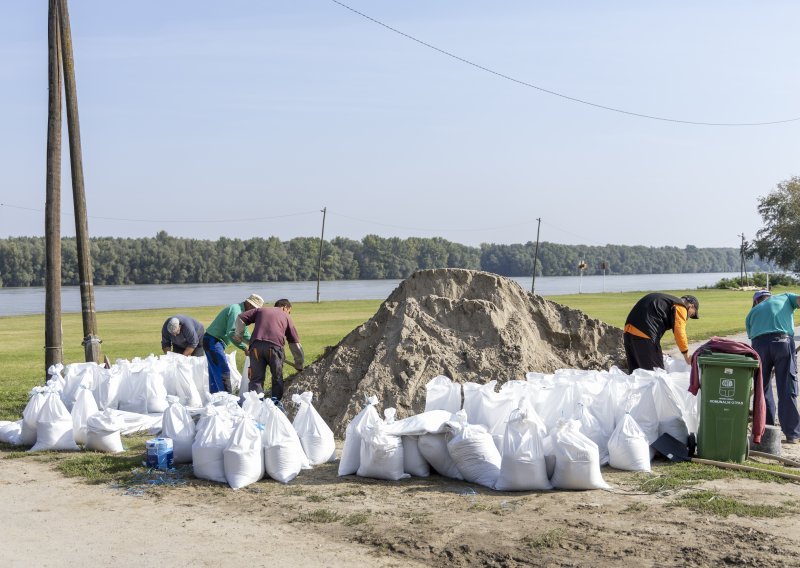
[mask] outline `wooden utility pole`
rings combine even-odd
[[[48,15],[48,84],[49,88],[48,109],[46,195],[45,220],[46,262],[45,333],[45,371],[51,366],[57,363],[63,363],[63,345],[61,315],[61,131],[62,124],[61,101],[60,43],[57,0],[49,0]]]
[[[537,218],[538,223],[537,228],[537,234],[533,262],[532,279],[532,283],[531,292],[535,294],[535,286],[536,268],[538,256],[539,240],[541,222],[541,218]]]
[[[745,279],[746,275],[745,270],[745,236],[743,233],[739,235],[741,237],[740,254],[740,286],[745,286],[746,284]]]
[[[316,300],[318,304],[320,301],[320,291],[321,269],[322,255],[324,239],[324,228],[325,224],[326,212],[327,208],[325,206],[321,212],[323,213],[322,228],[319,244],[318,269],[317,287]]]
[[[100,340],[97,336],[96,313],[94,300],[93,281],[84,182],[75,74],[71,33],[67,0],[57,0],[59,12],[61,47],[69,138],[71,173],[75,221],[77,251],[79,274],[84,338],[83,342],[86,361],[100,362]]]

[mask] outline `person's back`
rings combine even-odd
[[[768,334],[782,333],[788,335],[794,336],[794,327],[793,314],[798,305],[797,295],[792,293],[785,293],[769,297],[752,307],[746,318],[745,324],[748,336],[751,339]]]

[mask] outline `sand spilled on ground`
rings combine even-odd
[[[525,291],[515,281],[489,273],[458,269],[436,269],[416,272],[398,286],[371,319],[354,330],[296,378],[288,394],[309,390],[315,393],[314,406],[340,437],[352,417],[362,408],[365,396],[376,395],[384,407],[396,407],[400,418],[424,411],[425,383],[441,373],[456,381],[485,383],[492,380],[504,381],[523,378],[527,371],[552,372],[559,368],[606,369],[613,365],[625,365],[621,330],[584,314]]]

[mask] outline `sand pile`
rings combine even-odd
[[[522,379],[527,371],[552,372],[559,368],[606,369],[615,364],[625,366],[621,330],[574,310],[526,292],[516,282],[490,273],[457,269],[436,269],[416,272],[398,286],[371,319],[354,330],[294,380],[288,392],[314,391],[314,406],[339,437],[343,435],[347,424],[362,407],[365,395],[377,395],[383,408],[396,406],[398,419],[424,411],[427,381],[441,373],[456,381],[485,383],[496,379],[501,384],[507,380]]]

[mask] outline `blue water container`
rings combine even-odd
[[[146,464],[148,468],[157,468],[162,470],[166,470],[173,467],[173,441],[169,438],[164,438],[158,437],[146,441]]]

